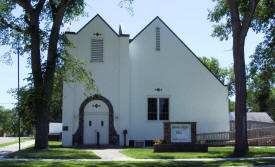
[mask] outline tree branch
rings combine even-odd
[[[228,0],[230,10],[231,20],[232,29],[233,35],[234,36],[239,34],[239,31],[241,27],[240,21],[238,8],[236,0]]]
[[[42,9],[44,5],[45,1],[46,0],[40,0],[36,6],[35,11],[36,9],[36,13],[37,11],[39,14]]]
[[[25,9],[27,13],[31,14],[33,10],[33,8],[30,3],[30,0],[15,0],[15,2],[19,5],[24,9]]]
[[[54,19],[56,12],[56,8],[54,3],[53,0],[49,0],[49,3],[52,10],[52,16]]]
[[[4,23],[4,27],[5,26],[8,28],[10,28],[18,32],[24,33],[24,31],[20,26],[13,24],[8,23],[3,17],[0,17],[0,20],[3,25]]]
[[[248,30],[251,23],[251,21],[253,17],[253,15],[255,11],[257,5],[259,1],[260,0],[250,0],[249,2],[247,11],[245,13],[244,18],[242,22],[242,26],[240,34],[241,35],[241,39],[243,39],[246,35]]]
[[[69,4],[72,0],[62,0],[60,4],[56,7],[55,8],[54,4],[51,4],[52,12],[53,19],[53,23],[50,36],[49,42],[48,53],[46,69],[45,76],[45,82],[47,82],[46,85],[52,85],[52,79],[54,76],[54,72],[56,64],[57,58],[57,45],[59,40],[60,32],[60,28],[64,17],[65,11]],[[51,92],[50,88],[45,88],[49,90],[45,91],[47,92],[48,96],[50,96]]]

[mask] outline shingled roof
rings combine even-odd
[[[261,122],[274,123],[274,122],[269,115],[265,112],[248,112],[247,115],[247,121],[256,121]],[[234,112],[230,112],[229,115],[229,120],[231,120],[235,121],[235,114]]]

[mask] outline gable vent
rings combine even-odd
[[[91,41],[91,62],[103,62],[103,38],[92,38]]]
[[[158,27],[156,27],[156,51],[160,51],[160,28]]]

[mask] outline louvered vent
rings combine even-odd
[[[92,38],[91,41],[91,62],[103,62],[103,39],[101,38]]]
[[[158,26],[156,29],[156,51],[160,51],[160,29]]]

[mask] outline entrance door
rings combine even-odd
[[[94,108],[92,107],[85,108],[84,117],[84,144],[97,144],[97,131],[99,134],[99,144],[109,144],[109,116],[108,109],[106,105],[100,101],[93,101],[92,104],[90,106],[95,106],[95,104],[93,104],[94,103],[98,104],[97,106],[100,106],[101,109],[99,109],[99,107]],[[100,105],[99,104],[99,102],[101,102]],[[107,108],[107,112],[106,110]]]

